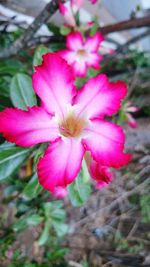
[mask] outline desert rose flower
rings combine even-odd
[[[79,76],[80,77],[84,77],[86,74],[88,67],[92,67],[96,69],[97,69],[101,68],[99,64],[102,59],[102,57],[98,52],[99,46],[100,44],[103,40],[104,39],[102,34],[98,32],[93,36],[84,39],[80,32],[77,32],[73,33],[69,33],[66,39],[66,49],[59,52],[62,57],[68,62],[68,64],[72,66],[75,75]]]
[[[74,84],[74,76],[72,70],[65,60],[59,57],[57,53],[49,53],[43,56],[43,61],[41,65],[36,67],[36,70],[32,77],[34,90],[41,100],[41,106],[29,107],[27,111],[21,110],[17,108],[7,108],[0,113],[0,131],[8,141],[13,142],[17,145],[25,147],[31,146],[45,142],[50,142],[43,156],[39,160],[37,168],[39,180],[40,184],[46,189],[50,191],[57,196],[66,195],[66,186],[73,182],[80,170],[85,151],[90,151],[92,158],[100,164],[105,166],[118,168],[126,164],[130,160],[130,155],[123,152],[124,146],[124,134],[122,128],[113,123],[104,120],[104,116],[112,116],[120,107],[121,101],[125,96],[127,92],[127,88],[124,82],[118,81],[114,83],[108,81],[107,75],[102,74],[90,79],[80,90],[76,91]]]

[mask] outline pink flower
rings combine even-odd
[[[96,69],[100,68],[99,62],[102,60],[102,56],[98,54],[98,49],[100,44],[103,40],[104,39],[102,34],[98,32],[93,36],[86,38],[88,39],[83,39],[83,38],[80,32],[74,32],[76,33],[72,33],[68,34],[66,42],[67,49],[59,52],[62,57],[68,62],[68,64],[72,66],[75,75],[82,77],[86,76],[86,72],[88,67],[92,67]]]
[[[93,159],[100,164],[105,166],[118,168],[129,162],[130,155],[124,153],[124,134],[122,128],[110,122],[104,120],[104,116],[112,116],[120,107],[121,101],[125,96],[127,92],[127,88],[124,82],[118,81],[114,83],[108,81],[108,78],[102,74],[90,79],[83,88],[77,91],[74,86],[74,76],[71,69],[63,59],[59,57],[57,53],[49,53],[44,55],[42,65],[36,67],[36,71],[33,75],[33,87],[36,93],[41,100],[41,106],[29,107],[27,111],[22,110],[15,108],[7,108],[0,113],[0,131],[7,140],[21,146],[27,147],[46,142],[50,142],[45,152],[44,156],[40,158],[37,166],[39,181],[44,188],[56,195],[66,195],[65,187],[69,184],[73,182],[80,170],[83,157],[86,150],[90,151]]]

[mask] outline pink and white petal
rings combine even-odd
[[[63,4],[61,0],[58,0],[59,11],[63,17],[64,16],[65,16],[66,13],[68,13],[68,8]]]
[[[86,161],[89,173],[92,179],[96,181],[97,182],[96,186],[97,188],[101,188],[107,185],[112,182],[113,178],[113,175],[109,168],[100,164],[94,160],[89,152],[86,152],[84,157]]]
[[[86,75],[87,67],[85,62],[81,60],[82,61],[77,61],[72,64],[73,72],[74,70],[74,75],[81,77],[85,77]]]
[[[80,32],[72,32],[68,34],[67,37],[66,41],[66,45],[69,50],[77,51],[78,50],[83,49],[83,38]]]
[[[96,184],[96,188],[100,188],[99,189],[106,186],[111,183],[113,179],[113,175],[109,168],[105,166],[101,165],[95,161],[93,160],[92,159],[91,164],[89,168],[89,171],[92,179],[93,179],[97,182]]]
[[[88,37],[85,43],[85,47],[84,45],[85,49],[86,49],[90,52],[97,52],[100,44],[104,39],[104,36],[99,32],[96,33],[96,34],[90,37]]]
[[[59,199],[63,198],[67,196],[68,192],[66,188],[67,187],[63,187],[57,186],[59,187],[55,187],[55,189],[53,193],[56,198]]]
[[[83,114],[81,113],[86,114],[87,118],[103,117],[101,116],[107,115],[112,116],[119,109],[121,105],[121,101],[125,96],[127,92],[127,87],[125,83],[121,81],[113,82],[109,82],[109,81],[106,75],[102,74],[100,74],[93,78],[89,79],[82,89],[78,91],[77,95],[74,100],[74,104],[78,104],[78,115]]]
[[[60,187],[65,187],[69,184],[73,182],[81,168],[81,164],[84,153],[84,148],[80,141],[79,141],[75,139],[68,138],[64,138],[64,140],[60,139],[57,140],[49,146],[44,155],[39,161],[38,166],[38,175],[40,184],[46,189],[50,191],[54,194],[55,194],[59,186]]]
[[[0,113],[0,131],[7,140],[21,146],[28,147],[26,146],[31,146],[36,144],[55,140],[59,135],[59,131],[58,127],[55,123],[51,118],[51,117],[43,108],[39,107],[31,107],[33,108],[28,108],[28,111],[24,111],[16,108],[8,108],[1,112]]]
[[[102,60],[102,56],[96,53],[89,53],[86,59],[86,63],[88,67],[92,67],[96,69],[100,69],[100,61]]]
[[[128,124],[131,128],[137,128],[137,122],[136,121],[131,114],[127,113],[126,114],[126,120]]]
[[[124,144],[125,140],[124,134],[122,128],[112,123],[106,121],[100,120],[94,120],[92,121],[91,121],[90,125],[84,129],[85,137],[83,140],[83,144],[85,145],[86,149],[90,151],[93,158],[95,160],[100,164],[105,166],[118,168],[128,163],[131,158],[132,157],[128,154],[123,153]]]
[[[36,71],[33,75],[33,87],[35,91],[42,101],[43,104],[45,108],[49,113],[54,114],[56,113],[63,116],[64,112],[65,105],[69,103],[71,104],[72,103],[72,99],[76,92],[73,84],[74,80],[74,78],[72,70],[65,60],[60,57],[57,53],[48,53],[43,56],[43,60],[42,65],[35,67]]]
[[[71,6],[73,10],[75,13],[83,6],[84,0],[71,0]]]
[[[66,50],[62,50],[58,52],[61,57],[66,60],[69,65],[72,65],[76,60],[76,53],[74,51]]]

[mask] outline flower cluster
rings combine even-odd
[[[112,175],[110,168],[119,168],[127,164],[131,157],[129,154],[124,153],[124,147],[125,137],[122,128],[111,122],[107,118],[112,116],[120,109],[121,103],[127,93],[127,88],[125,83],[121,81],[114,82],[110,82],[105,74],[100,74],[88,80],[82,88],[77,90],[75,87],[75,80],[77,76],[84,77],[89,66],[99,70],[102,58],[98,51],[100,43],[104,40],[102,34],[97,32],[95,35],[86,38],[79,32],[71,32],[66,39],[66,49],[58,52],[45,54],[41,65],[35,67],[35,71],[32,76],[33,88],[41,101],[39,106],[28,107],[27,111],[16,108],[7,108],[0,113],[0,131],[7,140],[20,146],[27,147],[47,142],[49,143],[44,155],[40,158],[37,166],[37,170],[40,184],[46,189],[58,197],[67,195],[66,188],[68,184],[72,183],[80,171],[84,157],[90,174],[96,182],[97,189],[104,186],[112,181]],[[72,7],[77,6],[77,9],[81,7],[84,1],[71,1]],[[60,2],[60,8],[65,8],[65,6]],[[90,1],[94,3],[97,1]]]
[[[59,1],[59,10],[62,16],[64,17],[66,24],[67,25],[71,27],[75,27],[77,26],[75,17],[77,13],[82,7],[84,3],[84,0],[71,0],[70,2],[70,6],[65,5],[67,4],[62,3],[62,1],[61,0],[57,0]],[[88,0],[92,3],[90,4],[94,4],[98,1],[96,0]]]

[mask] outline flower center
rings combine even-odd
[[[77,55],[80,57],[84,57],[88,54],[87,53],[85,49],[80,49],[77,51]]]
[[[78,118],[73,115],[75,114],[70,114],[67,118],[62,121],[59,127],[60,131],[61,134],[66,137],[78,137],[80,136],[82,131],[86,124],[85,120],[82,118]]]

